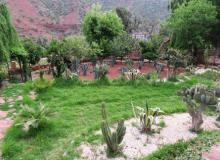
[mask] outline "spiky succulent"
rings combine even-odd
[[[137,106],[134,106],[132,102],[131,104],[132,104],[133,111],[135,118],[139,119],[140,123],[140,127],[142,132],[150,132],[152,130],[152,126],[155,122],[156,117],[160,115],[164,114],[164,110],[163,112],[159,107],[153,108],[149,108],[148,102],[146,100],[146,104],[145,109],[141,107]]]

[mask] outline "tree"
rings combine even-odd
[[[10,50],[13,48],[23,47],[22,46],[20,42],[19,37],[14,27],[11,22],[10,14],[8,10],[6,5],[4,4],[0,4],[0,52],[1,56],[0,57],[3,57],[3,55],[7,56],[8,59],[10,52]]]
[[[28,54],[28,57],[30,64],[34,65],[38,63],[39,62],[41,57],[43,56],[45,52],[45,48],[44,48],[39,45],[35,43],[30,39],[23,39],[23,45],[25,49]]]
[[[5,62],[6,62],[8,70],[9,72],[9,66],[8,62],[11,56],[11,53],[14,52],[14,56],[15,54],[15,53],[23,55],[24,58],[26,56],[21,42],[15,28],[14,27],[11,22],[10,14],[7,7],[3,2],[1,5],[0,3],[0,61]],[[14,51],[18,51],[22,53],[15,52]],[[9,75],[9,79],[10,78],[10,74],[8,71]]]
[[[138,50],[139,49],[139,45],[135,39],[130,36],[130,35],[125,32],[121,35],[115,38],[112,42],[110,46],[112,54],[117,57],[117,56],[121,58],[121,61],[125,55],[126,56],[129,53],[135,50]]]
[[[198,62],[196,63],[202,62],[202,58],[203,54],[199,53],[199,49],[203,49],[207,43],[211,43],[207,41],[209,41],[208,35],[211,33],[212,27],[217,22],[216,18],[217,14],[216,7],[212,5],[211,1],[205,0],[192,0],[187,3],[184,3],[177,8],[173,13],[167,24],[168,31],[170,32],[171,36],[171,46],[178,49],[186,50],[186,49],[192,52],[194,58],[194,62]]]
[[[108,50],[109,48],[109,43],[116,37],[123,33],[123,25],[120,19],[114,11],[102,12],[100,7],[98,6],[96,6],[92,8],[92,10],[87,13],[84,19],[83,24],[83,32],[86,37],[86,38],[90,45],[95,42],[96,43],[98,44],[100,48],[105,54],[103,54],[103,56],[107,56],[109,52]]]
[[[158,59],[159,57],[159,53],[158,49],[159,49],[161,42],[162,44],[163,39],[158,35],[153,35],[150,40],[146,41],[142,41],[140,42],[141,52],[144,57],[150,61],[154,61]]]
[[[131,12],[126,9],[127,8],[118,7],[117,9],[116,7],[116,12],[117,14],[120,18],[121,19],[124,26],[125,31],[130,34],[135,27],[134,18]]]
[[[87,56],[89,51],[89,45],[86,40],[84,36],[70,36],[66,38],[63,41],[63,50],[65,54],[65,55],[74,56],[72,57],[82,58]]]
[[[46,54],[50,55],[49,60],[51,62],[51,66],[53,74],[53,76],[58,78],[62,76],[62,74],[65,70],[65,66],[66,68],[64,61],[65,55],[63,51],[63,46],[61,45],[63,45],[61,41],[56,40],[52,40],[49,45],[48,49],[47,50],[48,53]]]
[[[214,26],[213,24],[212,30],[209,37],[210,37],[210,39],[214,45],[214,46],[219,47],[220,47],[220,26],[219,28],[220,24],[220,1],[218,0],[209,0],[212,1],[213,5],[215,5],[217,9],[217,14],[218,24],[217,22]],[[174,11],[174,10],[178,8],[181,4],[189,2],[191,0],[172,0],[169,6],[169,8],[170,8],[173,13]]]

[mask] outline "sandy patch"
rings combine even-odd
[[[123,146],[123,151],[124,157],[118,157],[113,159],[118,160],[131,159],[136,159],[141,157],[146,156],[155,151],[161,146],[165,144],[171,144],[175,143],[179,140],[188,140],[196,137],[198,135],[189,131],[191,124],[191,118],[188,113],[182,113],[180,114],[175,114],[167,116],[163,116],[157,119],[157,123],[162,120],[165,122],[166,126],[160,130],[160,133],[156,133],[151,135],[141,134],[137,126],[137,123],[135,119],[131,119],[125,122],[127,129],[124,139],[121,145]],[[78,151],[82,154],[80,159],[97,160],[104,160],[108,159],[106,156],[106,146],[105,144],[97,146],[93,146],[84,142],[80,147],[79,145]],[[204,116],[204,123],[202,127],[205,130],[213,130],[218,129],[215,124],[216,117]],[[154,128],[158,130],[158,126]]]

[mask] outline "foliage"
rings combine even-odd
[[[213,3],[212,4],[216,6],[217,10],[217,16],[218,22],[214,25],[212,26],[212,30],[209,36],[209,38],[217,48],[218,44],[219,46],[220,39],[218,35],[220,34],[220,30],[219,26],[220,22],[220,1],[218,0],[209,0]],[[181,4],[191,1],[189,0],[172,0],[169,6],[169,7],[172,11],[173,13]]]
[[[177,113],[186,111],[186,108],[179,98],[177,97],[176,92],[184,86],[190,86],[198,82],[202,82],[208,85],[212,85],[212,80],[204,78],[198,75],[193,75],[187,80],[180,84],[176,85],[166,83],[158,87],[142,83],[138,85],[130,85],[128,82],[120,84],[113,82],[105,86],[95,85],[85,80],[81,85],[75,84],[68,85],[65,81],[60,81],[63,79],[56,79],[55,81],[62,84],[54,84],[45,92],[40,92],[34,102],[28,96],[32,88],[31,82],[27,82],[23,84],[14,84],[4,89],[1,93],[5,98],[13,97],[13,95],[21,95],[24,97],[24,101],[17,101],[13,107],[16,111],[20,111],[20,104],[24,103],[33,106],[41,102],[53,112],[57,113],[55,118],[51,118],[50,121],[52,125],[51,127],[46,127],[33,138],[23,138],[23,132],[18,127],[12,126],[6,134],[2,144],[2,148],[12,144],[8,149],[11,153],[8,157],[6,149],[4,152],[4,159],[16,160],[19,159],[50,159],[57,160],[63,157],[63,153],[68,152],[67,156],[63,159],[71,159],[78,158],[76,152],[78,145],[85,141],[94,144],[101,143],[102,139],[101,136],[95,135],[96,131],[100,129],[100,123],[99,119],[101,118],[100,109],[100,103],[104,100],[108,106],[108,117],[109,123],[114,124],[121,118],[128,119],[132,116],[131,98],[137,102],[142,102],[144,97],[150,97],[149,101],[152,106],[160,106],[160,108],[168,114]],[[2,108],[7,111],[11,109],[6,103]],[[19,149],[18,153],[13,149]],[[61,143],[64,142],[73,142],[71,143]],[[170,98],[166,98],[168,94]],[[12,145],[16,143],[16,147]],[[27,148],[32,148],[27,151]]]
[[[48,54],[50,55],[49,60],[50,60],[53,74],[54,77],[58,77],[57,78],[62,76],[62,74],[65,70],[66,66],[64,62],[65,55],[63,51],[63,43],[57,40],[52,40],[47,50]]]
[[[149,108],[148,102],[146,100],[146,104],[145,109],[141,107],[137,106],[134,106],[132,102],[131,103],[133,111],[133,113],[135,117],[140,123],[140,125],[139,125],[142,132],[148,133],[152,131],[152,126],[155,122],[156,117],[162,114],[164,114],[164,113],[161,109],[157,107],[158,108]]]
[[[86,37],[86,38],[89,43],[90,44],[94,43],[94,42],[98,44],[101,50],[106,54],[108,53],[109,43],[110,42],[116,37],[120,35],[123,31],[123,25],[120,19],[115,12],[111,11],[107,12],[102,12],[100,6],[94,6],[91,11],[88,12],[85,17],[83,23],[83,32]]]
[[[198,136],[198,137],[189,141],[178,141],[178,142],[174,144],[170,144],[162,146],[160,149],[146,157],[141,160],[144,160],[187,160],[191,159],[196,160],[201,160],[202,158],[202,153],[205,151],[209,150],[214,144],[219,142],[220,140],[219,131],[214,131],[216,132],[205,132],[199,135]]]
[[[28,54],[28,58],[30,63],[33,65],[37,64],[40,60],[40,58],[44,55],[45,51],[45,49],[39,45],[35,43],[30,39],[25,39],[22,41],[23,43],[24,48]]]
[[[187,107],[189,113],[192,118],[192,131],[198,132],[202,129],[200,128],[203,122],[202,114],[206,107],[213,106],[215,106],[217,103],[217,99],[214,90],[212,90],[202,85],[195,85],[190,88],[183,88],[182,90],[178,92],[178,95],[182,97],[183,101],[186,103]]]
[[[217,14],[216,7],[212,5],[211,1],[205,0],[192,0],[187,3],[184,3],[177,8],[173,13],[167,24],[167,28],[171,35],[171,46],[178,49],[189,50],[189,51],[193,50],[194,58],[198,58],[199,57],[198,53],[198,49],[202,49],[206,46],[209,41],[207,34],[208,36],[212,30],[212,26],[216,24],[217,20],[216,18]]]
[[[28,132],[33,129],[36,130],[40,128],[41,126],[46,124],[49,119],[49,118],[52,114],[53,113],[42,104],[41,104],[35,108],[27,106],[22,106],[22,108],[19,114],[20,122],[15,125],[18,126],[22,126],[24,131],[27,132]]]
[[[118,7],[117,9],[116,7],[116,12],[117,14],[120,18],[124,26],[125,31],[129,34],[131,34],[133,30],[134,30],[138,27],[135,20],[136,17],[133,15],[132,14],[128,9],[120,7]]]
[[[119,57],[122,59],[125,56],[133,51],[135,51],[139,50],[139,45],[137,41],[128,34],[126,33],[124,33],[119,36],[115,38],[114,39],[110,44],[111,48],[110,46],[110,51],[114,56]]]
[[[126,127],[124,125],[124,121],[122,120],[119,121],[118,124],[116,131],[112,133],[110,129],[109,124],[107,119],[107,115],[105,107],[105,104],[102,104],[102,121],[101,128],[103,136],[108,148],[108,151],[113,153],[115,154],[119,152],[119,145],[122,141],[126,132]]]
[[[158,35],[154,35],[150,40],[146,41],[142,41],[140,42],[141,52],[144,57],[150,61],[154,61],[158,59],[159,57],[159,53],[158,48],[159,50],[160,45],[162,42],[162,38]]]
[[[13,49],[18,48],[22,48],[22,44],[21,43],[18,35],[14,27],[11,22],[10,14],[6,5],[4,4],[0,4],[0,59],[8,60],[8,59],[10,56],[10,51]]]
[[[155,71],[152,72],[145,75],[146,78],[149,82],[151,84],[154,86],[156,86],[160,81],[158,73]]]
[[[68,68],[66,69],[65,70],[63,74],[62,73],[62,78],[65,80],[70,80],[75,82],[79,82],[80,80],[79,75],[76,74],[71,72]]]
[[[0,88],[2,84],[2,83],[6,77],[5,73],[0,71]]]
[[[52,85],[52,81],[47,79],[43,77],[43,73],[44,72],[40,71],[40,78],[37,79],[33,81],[33,85],[34,89],[35,89],[40,92],[41,91],[43,91]]]
[[[89,45],[86,41],[85,37],[81,36],[70,36],[66,38],[63,41],[63,53],[64,51],[65,55],[69,55],[74,57],[81,58],[88,57],[89,49]]]

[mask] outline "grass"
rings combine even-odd
[[[202,158],[201,156],[203,151],[208,151],[215,143],[220,142],[220,131],[215,131],[211,132],[206,132],[201,134],[196,138],[192,140],[188,141],[180,141],[175,144],[166,145],[161,148],[147,157],[143,158],[142,160],[187,160],[191,159],[196,160],[201,160]]]
[[[45,92],[40,92],[39,95],[35,101],[31,100],[28,96],[29,91],[33,89],[31,83],[13,85],[3,91],[2,94],[7,97],[11,97],[13,95],[23,95],[24,99],[23,103],[33,106],[39,105],[39,103],[42,103],[56,114],[51,120],[49,126],[40,130],[39,133],[32,137],[24,135],[20,128],[14,126],[9,129],[3,142],[2,151],[5,159],[15,160],[19,159],[32,160],[32,159],[39,160],[45,159],[52,160],[68,160],[78,156],[76,148],[81,142],[86,141],[93,143],[99,143],[103,140],[100,136],[94,135],[94,131],[100,129],[101,113],[101,103],[105,102],[107,107],[107,111],[109,115],[110,122],[113,123],[122,118],[129,119],[132,115],[132,109],[130,104],[131,98],[135,104],[144,105],[146,97],[151,107],[159,107],[168,114],[187,111],[180,98],[176,94],[177,90],[184,86],[190,86],[193,84],[200,82],[210,85],[212,84],[211,80],[205,78],[193,76],[191,80],[175,85],[170,82],[158,85],[151,85],[141,82],[136,83],[132,85],[120,83],[116,81],[106,85],[97,85],[97,83],[92,83],[84,82],[84,84],[72,84],[60,81],[54,83],[52,87],[48,88]],[[20,102],[16,102],[14,107],[18,112],[20,108]],[[0,109],[5,110],[9,110],[8,105],[4,105]]]

